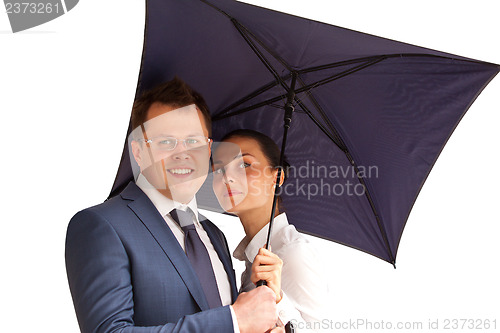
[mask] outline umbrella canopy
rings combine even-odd
[[[231,129],[246,128],[259,130],[281,143],[284,104],[294,75],[296,77],[294,105],[295,109],[287,143],[286,154],[291,165],[290,176],[282,191],[283,202],[290,220],[300,231],[338,242],[364,251],[394,264],[401,235],[410,211],[423,184],[444,145],[466,111],[481,91],[499,71],[499,66],[385,39],[229,0],[190,0],[182,1],[148,0],[144,49],[137,95],[177,75],[203,94],[212,112],[215,141]],[[111,195],[116,194],[133,176],[126,146]]]

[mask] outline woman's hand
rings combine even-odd
[[[251,276],[251,280],[255,285],[259,280],[264,280],[267,282],[267,286],[272,289],[276,296],[276,304],[281,300],[281,275],[283,263],[281,259],[276,255],[270,251],[264,248],[260,248],[258,253],[254,260],[252,265]]]

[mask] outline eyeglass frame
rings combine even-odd
[[[173,148],[171,149],[166,149],[163,151],[174,151],[177,147],[178,143],[181,142],[184,144],[184,148],[187,149],[199,149],[203,147],[204,147],[204,145],[199,147],[193,148],[187,146],[186,141],[193,138],[204,138],[207,145],[208,146],[210,146],[213,141],[214,140],[209,137],[203,136],[199,135],[201,136],[193,136],[185,137],[187,138],[181,140],[175,137],[172,137],[166,136],[162,138],[166,139],[164,138],[171,139],[175,139],[175,143]],[[151,139],[147,138],[134,139],[134,141],[142,141],[149,145],[150,148],[151,146],[150,144],[154,142],[155,138]]]

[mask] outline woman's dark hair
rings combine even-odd
[[[255,140],[258,144],[260,149],[263,153],[267,160],[270,166],[274,168],[280,167],[279,163],[280,161],[280,150],[276,143],[272,139],[266,135],[260,132],[254,130],[248,129],[239,129],[228,133],[220,140],[225,141],[235,137],[242,138],[249,138]],[[282,171],[284,174],[284,182],[288,177],[288,171],[290,166],[285,157],[283,163],[283,167]],[[281,197],[278,194],[278,208],[280,212],[283,211],[283,206]]]

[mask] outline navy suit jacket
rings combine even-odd
[[[210,309],[198,278],[180,245],[163,218],[143,191],[134,183],[130,183],[119,195],[101,204],[81,211],[72,218],[68,227],[66,241],[66,265],[69,284],[81,332],[233,332],[233,325],[229,306]],[[233,303],[237,296],[235,276],[225,237],[215,225],[206,219],[201,222],[221,260],[228,275],[232,291]]]

